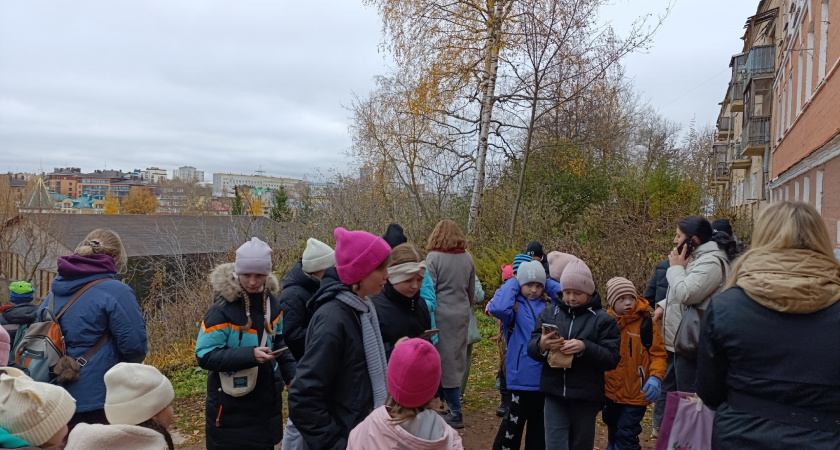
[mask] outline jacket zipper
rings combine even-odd
[[[570,323],[568,334],[568,338],[571,339],[572,333],[572,329],[574,322],[575,318],[575,314],[576,313],[572,312],[572,319]],[[563,395],[565,398],[566,394],[566,370],[564,367],[563,376]]]
[[[220,419],[222,412],[223,405],[220,405],[215,424],[216,427],[220,427]]]

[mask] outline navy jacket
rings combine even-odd
[[[298,260],[290,271],[282,280],[282,291],[279,298],[281,308],[284,314],[283,318],[284,328],[284,339],[295,359],[300,360],[303,356],[305,349],[305,334],[311,314],[307,311],[307,304],[310,299],[319,288],[320,281],[303,272],[301,260]]]
[[[669,284],[666,275],[667,271],[670,266],[670,261],[666,259],[656,265],[655,270],[646,287],[644,294],[644,298],[648,300],[649,304],[654,306],[660,301],[665,299]]]
[[[100,273],[78,278],[57,276],[53,282],[51,292],[54,296],[54,310],[56,314],[63,308],[76,292],[90,282],[102,278],[111,279],[90,288],[76,300],[60,319],[60,325],[65,341],[67,355],[76,358],[83,356],[105,333],[110,333],[110,337],[104,346],[81,368],[79,380],[64,386],[76,401],[76,412],[92,411],[104,408],[106,390],[103,377],[106,371],[120,362],[140,363],[144,360],[148,349],[145,323],[133,290],[127,285],[115,279],[116,273]],[[38,311],[45,309],[49,299],[49,294]]]

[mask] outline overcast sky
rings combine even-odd
[[[33,172],[71,166],[87,171],[105,168],[129,171],[155,166],[169,170],[188,164],[204,171],[209,182],[213,172],[253,173],[261,168],[267,175],[318,178],[331,168],[346,169],[348,160],[343,155],[350,145],[348,105],[354,92],[363,96],[373,87],[373,76],[387,72],[386,58],[378,50],[382,29],[376,12],[355,0],[222,0],[20,1],[0,0],[0,170]],[[759,0],[677,0],[674,9],[660,29],[649,52],[628,57],[625,71],[645,98],[670,119],[687,124],[694,117],[700,125],[714,122],[729,78],[728,59],[742,48],[743,23],[754,13]],[[662,12],[668,0],[618,0],[603,12],[620,31],[632,16]]]

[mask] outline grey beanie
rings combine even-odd
[[[546,277],[545,270],[541,263],[537,261],[528,261],[520,264],[517,274],[517,279],[521,287],[529,283],[534,282],[540,283],[541,285],[545,286],[546,282]]]
[[[326,244],[314,238],[309,238],[302,256],[302,268],[305,273],[314,273],[332,267],[336,265],[335,253],[333,249]]]
[[[254,236],[251,240],[246,242],[236,250],[235,271],[236,275],[253,274],[269,275],[272,267],[271,254],[271,249],[267,244]]]

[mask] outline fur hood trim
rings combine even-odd
[[[229,302],[236,301],[243,294],[243,290],[240,285],[234,273],[235,263],[225,263],[214,268],[210,274],[210,282],[216,292]],[[266,286],[270,294],[277,296],[281,292],[280,283],[273,273],[268,275],[266,282]]]

